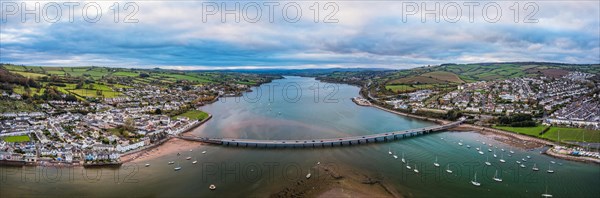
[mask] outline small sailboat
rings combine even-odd
[[[470,145],[466,145],[467,148],[471,148],[471,146]]]
[[[496,149],[494,149],[493,157],[496,158],[497,157],[496,153]]]
[[[479,147],[475,149],[478,151],[480,151],[480,147]]]
[[[485,154],[481,151],[477,152],[482,155]]]
[[[206,154],[208,152],[204,150],[203,152],[202,150],[202,154]]]
[[[416,173],[420,173],[419,172],[417,168],[417,165],[415,163],[415,167],[413,171]]]
[[[514,151],[510,150],[509,152],[512,154],[514,154]]]
[[[495,175],[493,178],[493,180],[497,181],[498,182],[502,182],[503,180],[502,179],[498,177],[498,170],[496,170]]]
[[[436,155],[436,159],[434,163],[433,163],[435,167],[439,167],[440,166],[438,162],[437,156]]]
[[[321,161],[317,162],[317,166],[318,165],[322,164],[319,162]]]
[[[389,147],[388,150],[388,154],[391,155],[392,155],[392,153]]]
[[[393,156],[396,160],[398,157],[395,153]]]
[[[550,164],[549,165],[547,172],[550,173],[554,173],[554,170],[551,169]]]
[[[528,155],[527,154],[526,158],[530,159],[532,158]]]
[[[508,157],[511,157],[513,155],[509,154],[508,153]]]
[[[215,190],[216,188],[217,187],[213,184],[209,185],[209,187],[210,190]]]
[[[545,197],[553,197],[553,195],[552,194],[548,194],[547,190],[548,190],[547,186],[546,185],[546,189],[545,193],[540,196]]]
[[[527,167],[523,164],[520,164],[521,169],[522,168],[523,168]]]
[[[175,163],[174,161],[169,161],[168,164],[171,165]]]
[[[488,152],[492,152],[493,151],[489,148],[488,147]]]
[[[404,151],[402,154],[402,159],[400,160],[404,163],[406,163],[406,161],[404,157]]]
[[[463,146],[463,143],[462,142],[458,142],[459,147],[460,146]]]
[[[306,179],[309,179],[311,177],[310,168],[309,171],[307,175],[306,174]]]
[[[190,160],[192,158],[188,156],[186,159],[186,160]]]
[[[522,161],[524,162],[528,161],[524,158],[522,158]]]
[[[409,164],[408,159],[406,163],[407,164],[406,167],[408,169],[412,169],[412,168]]]
[[[501,151],[504,152],[506,151],[502,148]]]
[[[453,171],[449,169],[449,163],[447,166],[446,172],[452,174]]]
[[[484,145],[487,143],[483,142],[481,143]]]
[[[503,163],[507,162],[503,159],[503,155],[502,153],[500,160],[498,160],[502,163]]]
[[[553,164],[555,164],[555,161],[549,161]]]
[[[522,164],[520,163],[522,162],[517,160],[516,163],[518,164]]]
[[[485,163],[487,166],[491,166],[491,163],[489,161],[489,157],[487,157]]]
[[[145,167],[149,167],[151,165],[149,164],[145,164]]]
[[[475,179],[470,182],[475,186],[480,186],[481,185],[478,181],[477,183],[476,176],[476,171],[474,177],[474,178]]]
[[[194,162],[193,160],[192,164],[197,164],[197,157],[195,157]]]
[[[179,163],[178,161],[177,167],[174,168],[175,171],[178,171],[182,169],[182,168],[179,164]]]
[[[539,167],[538,169],[535,162],[534,165],[532,169],[534,171],[539,171]]]

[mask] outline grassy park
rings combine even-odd
[[[30,140],[29,136],[25,135],[20,135],[22,136],[11,136],[3,137],[2,139],[6,142],[29,142]]]
[[[196,110],[190,110],[182,114],[173,117],[186,117],[190,119],[202,120],[208,117],[209,116],[208,113],[202,111]]]
[[[560,141],[563,142],[569,141],[588,142],[600,142],[600,130],[590,130],[579,128],[555,127],[551,127],[547,132],[542,135],[539,135],[540,132],[544,130],[545,126],[527,127],[509,127],[497,126],[493,128],[495,128],[520,134],[523,134],[553,141],[558,141],[559,135],[560,133]]]

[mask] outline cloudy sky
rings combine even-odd
[[[362,0],[329,2],[325,1],[237,1],[239,8],[235,9],[236,1],[219,2],[215,1],[139,1],[132,4],[114,1],[79,2],[73,9],[61,2],[39,1],[38,14],[24,14],[25,7],[29,10],[34,9],[36,1],[1,1],[0,26],[0,62],[31,65],[66,66],[82,66],[89,65],[127,67],[157,67],[187,69],[262,68],[282,67],[287,68],[363,67],[406,68],[430,64],[517,61],[539,61],[573,63],[600,63],[600,4],[599,0],[559,1],[539,1],[528,4],[523,1],[485,1],[469,6],[462,2],[450,3],[446,1],[370,1]],[[437,2],[439,22],[435,18],[435,9]]]

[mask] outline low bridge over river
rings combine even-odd
[[[460,125],[463,121],[459,121],[446,124],[421,128],[375,134],[340,138],[316,139],[292,140],[266,140],[248,139],[226,138],[209,138],[185,136],[177,136],[177,138],[193,141],[229,146],[259,148],[312,148],[323,147],[344,146],[357,145],[371,143],[391,141],[440,131],[446,130]]]

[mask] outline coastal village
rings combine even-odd
[[[453,91],[441,91],[429,89],[425,89],[399,95],[398,99],[384,101],[395,108],[415,111],[419,110],[439,112],[446,112],[450,110],[458,110],[479,117],[478,121],[483,122],[496,116],[518,114],[543,114],[549,111],[555,113],[543,115],[542,123],[549,125],[561,125],[585,128],[596,130],[600,129],[600,95],[587,96],[592,90],[593,86],[588,86],[592,81],[588,80],[593,74],[577,72],[572,72],[562,78],[554,79],[543,77],[530,77],[518,78],[496,81],[481,81],[460,85]]]
[[[40,105],[42,111],[24,112],[8,112],[0,113],[0,159],[4,164],[15,165],[45,165],[56,164],[94,166],[101,165],[120,165],[122,155],[144,149],[162,143],[168,138],[190,130],[198,126],[202,122],[210,118],[210,114],[200,111],[203,105],[216,101],[219,97],[238,96],[242,92],[249,91],[250,86],[242,84],[228,83],[219,84],[213,83],[194,86],[185,86],[185,81],[181,86],[176,85],[169,89],[152,84],[126,83],[122,86],[113,88],[114,91],[120,93],[118,97],[100,98],[91,97],[86,100],[49,100]],[[23,100],[17,92],[9,93],[2,91],[1,99],[15,101]]]

